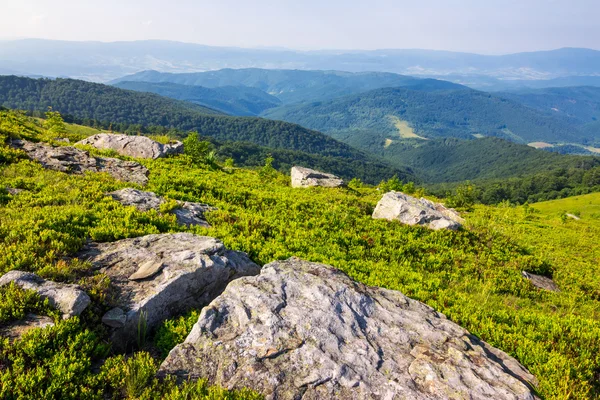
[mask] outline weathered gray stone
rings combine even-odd
[[[87,171],[92,172],[105,172],[111,175],[116,179],[145,185],[148,181],[148,169],[136,162],[119,160],[119,159],[99,157],[91,157],[89,153],[70,146],[61,146],[55,147],[46,144],[29,142],[24,140],[13,140],[10,144],[14,147],[24,150],[30,158],[41,163],[44,168],[72,174],[82,174]]]
[[[23,319],[11,322],[3,326],[0,326],[0,337],[8,338],[11,342],[20,338],[26,333],[33,329],[49,327],[50,326],[54,326],[54,322],[52,318],[45,316],[41,316],[34,314],[27,314]]]
[[[533,274],[522,270],[522,276],[530,281],[535,287],[546,290],[550,291],[559,292],[560,290],[554,281],[550,278],[544,276]]]
[[[404,224],[411,225],[419,225],[426,226],[434,230],[443,229],[455,230],[461,227],[463,220],[457,212],[442,205],[423,198],[419,199],[400,192],[391,191],[385,194],[378,203],[373,213],[373,218],[378,219],[397,220]]]
[[[79,286],[70,284],[59,283],[47,281],[32,273],[13,270],[0,277],[0,287],[13,282],[23,288],[37,292],[41,298],[48,299],[50,304],[62,312],[65,319],[74,316],[80,315],[90,303],[90,298]]]
[[[291,170],[291,184],[294,188],[319,186],[324,187],[332,188],[345,186],[345,182],[340,178],[332,174],[325,173],[307,168],[295,166]]]
[[[108,194],[114,199],[127,206],[134,206],[139,210],[145,212],[152,209],[159,211],[160,205],[166,202],[164,198],[157,196],[155,193],[143,191],[131,188],[125,188]],[[210,227],[204,217],[204,213],[216,209],[205,204],[181,201],[177,201],[178,207],[171,211],[176,217],[179,224],[189,226],[198,225],[206,227]]]
[[[14,188],[6,187],[6,190],[10,195],[15,196],[23,192],[23,189]]]
[[[99,149],[111,149],[122,155],[137,158],[146,158],[155,159],[175,154],[179,154],[183,152],[183,145],[180,141],[173,144],[163,144],[155,141],[145,136],[136,136],[120,134],[101,133],[89,137],[76,144],[89,145]]]
[[[267,399],[289,400],[294,399],[471,399],[475,400],[536,399],[531,384],[536,384],[535,378],[514,359],[487,344],[424,304],[406,297],[400,292],[367,286],[354,282],[343,273],[325,265],[291,259],[267,264],[258,276],[238,279],[228,285],[224,292],[202,311],[198,321],[185,341],[173,349],[160,367],[159,376],[174,375],[181,379],[202,377],[228,388],[247,387],[260,391]]]
[[[231,280],[244,276],[258,274],[261,268],[254,263],[243,253],[227,250],[221,242],[214,238],[194,235],[189,233],[151,235],[109,243],[91,243],[79,254],[80,258],[91,261],[95,268],[108,275],[117,292],[117,300],[114,306],[122,309],[125,315],[123,326],[114,328],[111,337],[116,348],[122,350],[135,338],[138,321],[143,311],[146,315],[146,322],[149,331],[166,319],[192,308],[204,306],[217,296]],[[147,265],[161,265],[160,271],[148,273],[145,279],[140,276],[131,281],[132,276]]]
[[[125,312],[121,308],[115,307],[104,314],[102,318],[102,322],[108,326],[114,328],[120,328],[124,327],[127,319]]]
[[[576,220],[580,220],[581,218],[575,215],[570,213],[566,213],[566,216],[569,218]]]

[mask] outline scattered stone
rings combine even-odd
[[[423,198],[419,199],[400,192],[391,191],[385,194],[378,203],[373,213],[372,217],[378,219],[397,220],[404,224],[426,226],[434,230],[443,229],[457,230],[462,226],[463,220],[457,212],[442,205]]]
[[[561,291],[554,281],[550,278],[544,276],[533,274],[522,270],[522,276],[530,281],[537,288],[555,292]]]
[[[145,212],[152,209],[159,211],[160,205],[167,201],[163,198],[158,196],[155,193],[142,191],[131,188],[127,188],[118,190],[109,194],[112,198],[127,206],[134,206],[140,211]],[[177,218],[178,224],[190,226],[197,225],[206,227],[210,227],[204,217],[204,213],[216,209],[205,204],[189,202],[177,201],[178,207],[171,211]]]
[[[126,322],[127,318],[124,311],[120,308],[116,307],[105,313],[102,318],[102,322],[108,326],[114,328],[120,328],[124,327]]]
[[[190,309],[202,307],[218,296],[229,282],[242,276],[259,274],[260,267],[251,261],[246,254],[229,250],[217,239],[185,233],[151,235],[109,243],[91,243],[79,254],[80,258],[91,261],[97,269],[109,276],[117,294],[115,306],[121,310],[113,309],[102,318],[110,326],[114,328],[111,337],[116,349],[124,350],[135,338],[139,319],[144,317],[149,331],[165,320]]]
[[[82,174],[87,171],[92,172],[105,172],[111,174],[115,179],[145,185],[148,181],[148,170],[137,162],[120,160],[112,158],[94,157],[90,156],[89,153],[70,146],[62,146],[54,147],[47,144],[30,142],[23,140],[13,140],[10,144],[14,147],[24,150],[30,158],[40,162],[44,168],[72,174]]]
[[[332,174],[321,172],[307,168],[296,166],[291,168],[291,183],[294,188],[318,186],[332,188],[341,187],[346,185],[342,179]]]
[[[19,194],[24,191],[23,189],[19,189],[15,188],[6,187],[6,190],[10,195],[15,196]]]
[[[62,312],[65,319],[75,316],[79,316],[87,307],[91,301],[88,295],[77,285],[52,282],[53,281],[47,281],[32,273],[13,270],[0,277],[0,287],[4,286],[12,282],[27,290],[32,290],[38,293],[42,299],[48,299],[50,304]]]
[[[11,342],[20,338],[30,330],[38,328],[43,328],[55,325],[53,319],[49,317],[29,313],[21,320],[11,322],[1,327],[0,328],[0,337],[8,338]]]
[[[537,399],[531,386],[537,384],[535,377],[510,356],[480,340],[426,305],[406,297],[401,292],[366,286],[353,281],[343,273],[331,267],[293,258],[267,264],[258,276],[242,278],[230,283],[221,295],[203,309],[199,318],[185,342],[175,347],[160,367],[159,376],[174,375],[180,380],[203,378],[228,388],[248,387],[257,390],[268,399],[423,399]]]
[[[173,144],[163,144],[155,141],[145,136],[137,136],[118,134],[101,133],[89,137],[78,142],[77,144],[90,145],[98,149],[110,149],[115,151],[121,155],[137,158],[142,158],[155,159],[171,155],[183,153],[183,145],[180,141]]]

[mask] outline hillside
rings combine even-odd
[[[264,116],[273,119],[297,123],[329,134],[333,137],[357,147],[376,152],[385,146],[386,140],[395,141],[406,137],[403,130],[430,139],[442,137],[471,138],[476,135],[501,137],[518,143],[527,143],[536,141],[584,143],[598,139],[600,134],[587,136],[567,122],[528,107],[514,101],[470,89],[426,92],[400,88],[385,88],[333,100],[302,105],[285,106],[265,112]]]
[[[564,168],[585,166],[600,165],[600,157],[586,157],[571,155],[564,155],[538,150],[528,146],[515,143],[501,139],[488,137],[479,139],[468,140],[450,139],[440,139],[423,141],[417,145],[413,143],[394,143],[387,147],[382,154],[388,159],[396,163],[404,163],[419,171],[427,182],[457,182],[469,180],[517,177],[552,171],[557,171]]]
[[[165,82],[160,83],[140,82],[122,81],[113,85],[122,89],[132,90],[140,92],[148,92],[171,98],[190,102],[232,115],[241,116],[256,116],[266,110],[280,105],[281,101],[275,97],[268,94],[258,89],[244,86],[226,86],[214,88],[207,88],[199,86],[191,86]]]
[[[355,73],[334,71],[274,70],[252,68],[248,69],[226,69],[195,73],[163,73],[155,71],[145,71],[117,79],[113,83],[125,81],[164,83],[165,82],[213,88],[228,86],[245,86],[259,89],[276,97],[286,104],[310,101],[321,101],[380,88],[389,87],[411,87],[417,90],[433,90],[456,89],[462,87],[450,82],[427,79],[422,80],[417,78],[390,73],[380,72],[369,72]]]
[[[307,153],[323,157],[336,157],[361,163],[363,170],[369,170],[369,165],[375,165],[376,170],[384,170],[389,167],[386,163],[364,153],[321,133],[309,130],[294,124],[258,118],[211,115],[203,112],[206,108],[190,103],[174,100],[156,95],[125,90],[105,85],[67,79],[41,80],[13,77],[0,77],[0,106],[42,112],[46,111],[49,106],[81,124],[111,128],[117,131],[134,133],[143,132],[146,127],[158,126],[164,132],[173,129],[186,133],[190,131],[197,131],[203,136],[211,137],[217,140],[249,142],[259,146]],[[363,177],[372,182],[383,178],[372,175]],[[404,178],[411,174],[406,172],[399,175]]]
[[[574,87],[560,87],[540,89],[524,89],[512,92],[502,92],[496,94],[504,98],[507,98],[551,115],[566,119],[575,124],[584,124],[591,123],[600,119],[600,87],[582,86]]]
[[[49,280],[77,284],[90,295],[91,303],[82,315],[67,320],[34,293],[11,286],[0,288],[0,323],[12,323],[31,312],[50,317],[55,326],[32,331],[16,342],[0,339],[0,397],[47,398],[169,398],[260,399],[250,391],[227,392],[206,383],[185,382],[179,389],[173,379],[158,381],[153,376],[167,353],[185,338],[198,319],[199,309],[164,321],[156,332],[139,333],[140,339],[124,353],[117,352],[100,321],[105,312],[112,309],[117,281],[76,257],[87,242],[105,244],[152,234],[183,232],[216,237],[229,249],[246,252],[259,265],[292,257],[333,265],[360,283],[395,290],[423,302],[522,363],[539,381],[535,388],[545,400],[597,398],[600,394],[597,372],[600,368],[600,316],[598,305],[600,281],[598,275],[600,221],[594,213],[581,209],[581,220],[565,220],[546,208],[478,206],[466,215],[466,229],[457,231],[434,231],[371,218],[371,212],[383,194],[371,187],[356,187],[349,189],[291,189],[288,176],[243,169],[212,169],[204,165],[192,165],[185,156],[154,160],[137,160],[150,170],[147,190],[170,199],[201,202],[217,208],[205,215],[212,228],[179,226],[167,207],[146,212],[124,206],[105,194],[131,185],[102,174],[77,175],[43,169],[38,163],[27,160],[23,152],[6,146],[7,137],[51,141],[52,133],[19,115],[1,113],[0,125],[0,274],[16,269],[34,272]],[[561,292],[539,290],[521,276],[523,270],[551,277]],[[243,309],[239,317],[254,318],[249,308]],[[565,204],[565,211],[576,212],[575,207]],[[4,187],[23,190],[9,192]]]

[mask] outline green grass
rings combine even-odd
[[[581,217],[582,221],[578,223],[586,226],[600,224],[600,193],[592,193],[587,195],[575,196],[563,199],[536,203],[534,206],[535,209],[540,211],[547,216],[555,216],[560,215],[566,212]]]
[[[61,323],[46,334],[34,333],[20,345],[0,344],[0,398],[16,398],[19,393],[30,396],[101,398],[135,393],[147,383],[156,397],[193,389],[179,388],[171,383],[162,388],[146,378],[159,361],[138,355],[141,365],[128,364],[121,354],[106,358],[106,335],[99,322],[110,292],[107,278],[92,271],[88,264],[66,260],[88,240],[111,241],[153,233],[187,231],[219,238],[231,249],[247,252],[253,260],[261,264],[293,256],[333,265],[366,284],[398,290],[415,299],[423,301],[483,339],[520,360],[539,380],[538,390],[544,399],[588,399],[600,396],[600,296],[599,255],[600,220],[592,217],[589,201],[581,209],[582,221],[563,220],[561,210],[571,211],[570,199],[527,207],[500,207],[478,206],[466,216],[467,229],[457,232],[428,230],[370,218],[381,192],[361,185],[346,189],[292,189],[288,177],[274,172],[267,174],[245,169],[214,170],[190,164],[186,157],[142,161],[150,170],[149,190],[171,199],[205,202],[219,209],[206,215],[213,228],[177,226],[174,216],[153,212],[142,213],[106,197],[104,193],[128,186],[105,175],[74,176],[47,170],[0,144],[0,186],[26,189],[17,196],[0,193],[0,274],[15,268],[36,272],[48,278],[81,284],[92,296],[93,303],[80,319]],[[165,352],[183,339],[195,317],[191,314],[164,323],[158,336],[149,338]],[[0,134],[43,139],[44,130],[21,119],[5,119],[0,119]],[[520,276],[523,270],[552,276],[561,289],[559,293],[539,291]],[[245,391],[243,395],[224,394],[214,398],[252,398]],[[35,344],[39,349],[31,359],[26,350]]]

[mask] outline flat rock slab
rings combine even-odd
[[[108,149],[113,150],[121,155],[139,158],[156,159],[170,155],[183,153],[183,145],[180,141],[173,144],[162,144],[144,136],[136,136],[120,134],[100,133],[89,137],[76,143],[78,144],[89,145],[99,149]]]
[[[123,181],[145,185],[148,181],[148,175],[149,171],[143,166],[136,162],[119,160],[119,159],[99,157],[91,157],[89,153],[70,146],[63,146],[55,147],[47,144],[30,142],[23,140],[13,140],[10,144],[14,147],[25,151],[30,158],[41,163],[44,168],[72,174],[82,174],[86,172],[103,172],[108,173],[116,179]]]
[[[33,329],[49,327],[55,325],[53,319],[49,317],[32,314],[27,314],[23,319],[11,322],[0,327],[0,337],[7,337],[11,342],[20,338],[26,333]]]
[[[530,384],[536,384],[535,378],[513,358],[487,344],[424,304],[406,297],[401,292],[366,286],[353,281],[343,273],[328,266],[294,259],[267,264],[258,276],[239,279],[229,284],[223,293],[204,309],[185,342],[175,347],[160,367],[159,376],[174,375],[181,379],[206,378],[227,388],[249,387],[262,393],[268,399],[288,400],[295,399],[469,399],[478,400],[537,399]]]
[[[167,201],[163,198],[158,196],[152,192],[141,191],[133,188],[126,188],[109,193],[112,198],[127,206],[134,206],[139,210],[145,212],[153,209],[159,212],[161,204]],[[210,227],[204,217],[204,213],[216,209],[205,204],[189,202],[177,201],[178,207],[171,211],[177,218],[178,224],[190,226],[197,225],[206,227]]]
[[[411,225],[421,225],[435,230],[442,229],[447,229],[454,230],[459,229],[464,221],[456,211],[445,207],[441,204],[433,202],[423,198],[419,199],[400,192],[391,191],[385,194],[378,203],[373,213],[372,218],[379,219],[396,220],[404,224]]]
[[[258,274],[261,268],[251,261],[246,254],[229,250],[217,239],[185,233],[158,234],[123,240],[112,243],[91,243],[78,256],[83,259],[91,261],[95,268],[108,275],[117,292],[117,300],[114,308],[103,317],[103,322],[113,328],[111,337],[116,348],[123,350],[134,340],[140,316],[144,313],[148,330],[151,330],[163,321],[193,308],[202,307],[218,296],[229,282],[239,277]]]
[[[340,178],[334,175],[298,166],[294,166],[291,170],[291,184],[293,188],[308,187],[313,187],[318,186],[332,188],[345,186],[345,182]]]
[[[556,284],[552,279],[544,276],[533,274],[522,270],[522,276],[526,279],[530,281],[534,286],[540,289],[557,292],[561,291]]]
[[[87,307],[91,301],[88,295],[77,285],[67,284],[47,281],[32,273],[14,270],[12,270],[0,277],[0,287],[13,283],[25,289],[34,291],[38,293],[42,299],[48,299],[50,304],[62,312],[65,319],[74,316],[79,316]]]

